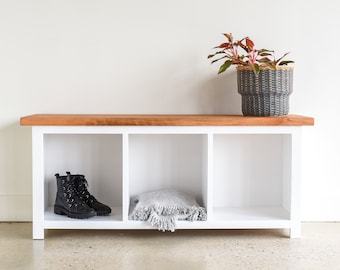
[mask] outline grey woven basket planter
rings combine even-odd
[[[249,116],[278,116],[287,115],[289,111],[289,96],[293,90],[293,67],[281,66],[276,70],[274,70],[267,68],[261,68],[257,76],[250,67],[242,66],[237,68],[238,91],[242,97],[242,114]]]

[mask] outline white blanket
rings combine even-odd
[[[132,220],[148,221],[153,226],[158,228],[158,230],[175,232],[177,220],[197,221],[202,221],[206,220],[207,216],[205,208],[199,206],[194,197],[186,193],[172,189],[163,189],[161,190],[153,191],[140,194],[132,198],[131,203],[131,209],[129,219]]]

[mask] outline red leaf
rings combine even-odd
[[[230,43],[223,43],[219,45],[218,48],[229,48],[230,47]]]
[[[248,38],[246,38],[246,43],[247,47],[251,50],[253,50],[254,45],[253,41]]]

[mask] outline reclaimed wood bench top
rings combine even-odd
[[[20,119],[20,124],[26,126],[310,126],[314,125],[314,119],[315,118],[297,115],[290,115],[275,117],[254,117],[239,115],[228,115],[188,114],[105,114],[37,114],[33,115],[25,116]]]

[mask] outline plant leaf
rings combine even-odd
[[[212,61],[211,64],[212,64],[218,61],[227,57],[226,55],[224,56],[219,58]]]
[[[227,33],[223,33],[223,35],[227,38],[229,42],[232,42],[233,41],[233,37],[231,33],[229,34]]]
[[[288,60],[284,61],[282,61],[277,64],[280,65],[287,65],[291,63],[294,63],[294,61]]]
[[[230,48],[230,43],[223,43],[221,44],[216,48]]]
[[[258,62],[263,63],[267,63],[271,61],[268,57],[265,57],[257,59]]]
[[[262,48],[264,49],[257,50],[262,53],[262,52],[275,53],[273,52],[275,51],[266,49]]]
[[[266,67],[267,65],[270,69],[277,70],[277,67],[275,63],[266,63]]]
[[[246,43],[247,47],[251,50],[253,50],[254,46],[254,43],[251,39],[247,38],[246,39]]]
[[[272,56],[272,54],[268,52],[259,52],[259,56]]]
[[[286,53],[278,59],[276,60],[276,64],[277,64],[282,61],[283,58],[289,54],[290,53]]]
[[[228,60],[223,64],[221,65],[219,69],[218,74],[222,73],[228,69],[232,64],[232,61]]]
[[[256,75],[258,75],[258,74],[260,70],[259,65],[257,64],[253,64],[255,65],[252,65],[253,70]]]
[[[208,57],[208,59],[213,57],[219,54],[226,54],[225,51],[221,50],[223,51],[218,51],[213,54],[208,55],[207,59]]]

